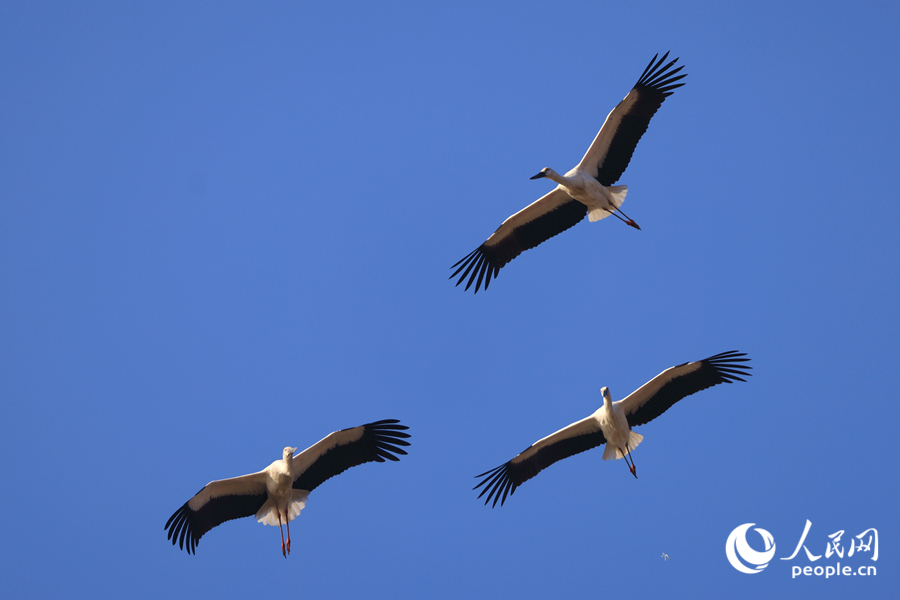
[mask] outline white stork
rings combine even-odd
[[[466,291],[476,281],[475,294],[483,282],[485,290],[502,267],[526,250],[530,249],[573,226],[588,214],[591,222],[602,219],[612,214],[627,224],[640,229],[636,223],[621,212],[620,208],[627,191],[627,186],[613,186],[627,167],[639,140],[646,130],[651,119],[666,98],[684,83],[674,83],[687,75],[674,76],[684,67],[672,68],[678,58],[661,67],[667,56],[667,52],[659,61],[655,55],[631,91],[610,113],[582,160],[563,177],[547,167],[530,179],[547,178],[559,184],[554,190],[508,218],[483,244],[450,268],[455,270],[450,279],[459,275],[457,286],[468,276]]]
[[[169,530],[168,538],[189,553],[194,553],[201,537],[211,529],[229,520],[250,516],[267,525],[287,525],[288,535],[286,545],[282,529],[282,551],[285,557],[290,553],[290,535],[288,523],[300,514],[311,491],[328,479],[352,467],[368,462],[399,461],[395,454],[404,455],[408,453],[398,446],[409,446],[409,434],[402,432],[409,428],[398,424],[399,420],[384,420],[334,432],[294,457],[295,448],[285,447],[282,459],[274,462],[262,471],[238,477],[210,482],[171,516],[164,527]]]
[[[557,461],[606,443],[603,460],[618,459],[630,455],[644,437],[632,431],[632,427],[644,424],[658,417],[678,401],[692,394],[718,384],[745,380],[741,378],[751,375],[745,370],[753,368],[742,363],[750,361],[743,352],[729,351],[698,361],[683,364],[667,369],[622,400],[613,402],[607,387],[600,388],[604,404],[591,415],[564,428],[538,441],[508,462],[476,477],[483,478],[473,490],[485,486],[478,497],[487,494],[485,505],[493,499],[493,507],[499,502],[503,505],[507,496],[513,494],[517,487]],[[632,456],[629,470],[637,478]]]

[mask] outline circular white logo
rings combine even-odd
[[[734,529],[729,535],[726,542],[726,555],[731,565],[740,572],[751,574],[761,572],[773,558],[775,553],[775,545],[773,536],[766,530],[759,528],[754,528],[763,539],[765,546],[765,551],[761,552],[752,549],[747,541],[746,536],[748,530],[755,523],[746,523]],[[748,567],[743,563],[748,563],[754,567]]]

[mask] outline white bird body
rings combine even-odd
[[[294,478],[293,455],[297,448],[285,447],[283,459],[274,462],[262,472],[266,474],[266,487],[269,498],[255,516],[258,522],[273,526],[289,522],[299,515],[308,497],[308,492],[304,490],[293,490],[292,486]]]
[[[485,502],[501,503],[521,485],[555,462],[603,444],[607,445],[602,458],[606,460],[625,458],[627,464],[632,452],[644,440],[642,435],[632,431],[632,427],[644,424],[658,417],[680,400],[694,393],[718,384],[744,380],[741,376],[748,376],[745,354],[732,351],[719,354],[700,361],[686,363],[667,369],[620,401],[613,402],[608,387],[600,388],[604,403],[589,416],[569,425],[538,441],[506,463],[477,476],[482,479],[473,489],[484,488],[478,497],[488,494]],[[637,478],[632,457],[629,471]]]
[[[475,294],[483,285],[486,290],[492,278],[496,278],[500,269],[524,251],[533,248],[578,223],[587,214],[592,222],[613,215],[637,229],[637,224],[620,210],[627,192],[627,186],[612,186],[627,168],[637,144],[647,128],[651,119],[667,97],[684,83],[675,83],[687,75],[676,75],[683,67],[672,68],[678,58],[664,65],[667,53],[659,61],[654,57],[627,96],[612,109],[580,162],[564,176],[547,167],[530,179],[546,177],[559,184],[555,189],[506,219],[484,243],[451,267],[454,271],[450,279],[460,276],[456,285],[467,279],[466,290],[475,282]]]
[[[621,206],[627,193],[627,186],[604,186],[593,176],[589,174],[578,165],[563,176],[548,167],[541,171],[542,176],[552,180],[558,184],[557,190],[585,205],[588,211],[589,222],[594,222],[606,218]]]
[[[606,440],[606,446],[603,456],[603,460],[611,460],[623,458],[625,454],[634,450],[643,439],[643,436],[632,431],[628,421],[621,401],[612,402],[610,393],[607,387],[602,387],[601,392],[603,399],[603,405],[593,415]]]
[[[283,457],[257,473],[210,482],[171,516],[165,526],[173,545],[177,543],[189,553],[194,553],[201,537],[209,530],[231,519],[253,516],[261,523],[281,527],[282,523],[288,527],[287,544],[282,530],[282,551],[287,555],[290,551],[289,522],[298,516],[308,500],[309,493],[324,481],[354,466],[369,462],[398,461],[396,454],[405,455],[406,451],[398,446],[408,446],[406,428],[395,420],[385,420],[333,432],[294,457],[297,448],[287,447],[283,449]]]

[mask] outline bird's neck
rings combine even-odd
[[[545,176],[545,177],[557,183],[558,184],[565,185],[568,183],[567,179],[563,176],[549,168]]]

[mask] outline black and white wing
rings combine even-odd
[[[492,278],[496,278],[500,269],[524,251],[535,247],[576,224],[584,218],[587,213],[587,207],[571,197],[561,189],[557,188],[508,218],[500,226],[482,245],[452,266],[455,270],[450,279],[459,275],[457,286],[467,278],[466,291],[475,281],[475,294],[483,283],[486,291]]]
[[[168,520],[164,528],[169,530],[168,537],[174,546],[177,542],[181,549],[186,549],[189,554],[194,553],[201,537],[211,529],[227,521],[255,515],[269,497],[266,488],[266,476],[265,471],[238,477],[210,482],[180,508]]]
[[[631,91],[609,114],[600,130],[577,168],[583,169],[598,180],[603,186],[611,186],[617,181],[628,166],[637,144],[647,129],[650,121],[665,99],[675,92],[672,91],[685,83],[674,83],[687,75],[676,75],[684,66],[672,69],[678,58],[661,67],[668,56],[668,52],[657,61],[657,55],[652,59]]]
[[[390,419],[333,432],[293,458],[294,478],[293,489],[311,491],[326,480],[339,474],[352,467],[369,462],[399,461],[398,455],[408,454],[399,446],[409,446],[409,442],[405,441],[410,435],[403,432],[409,428],[399,424],[398,420]]]
[[[752,375],[746,370],[753,368],[744,364],[749,361],[745,353],[729,351],[698,361],[687,363],[670,368],[661,373],[619,402],[631,427],[644,424],[658,417],[680,400],[692,394],[716,385],[736,381],[746,381],[742,378]]]
[[[485,506],[493,499],[492,507],[496,507],[498,499],[503,506],[508,495],[512,495],[518,486],[535,476],[541,471],[558,461],[606,443],[605,438],[596,420],[592,417],[587,417],[560,430],[538,441],[508,462],[494,469],[476,476],[483,479],[472,489],[484,488],[477,498],[487,495]]]

